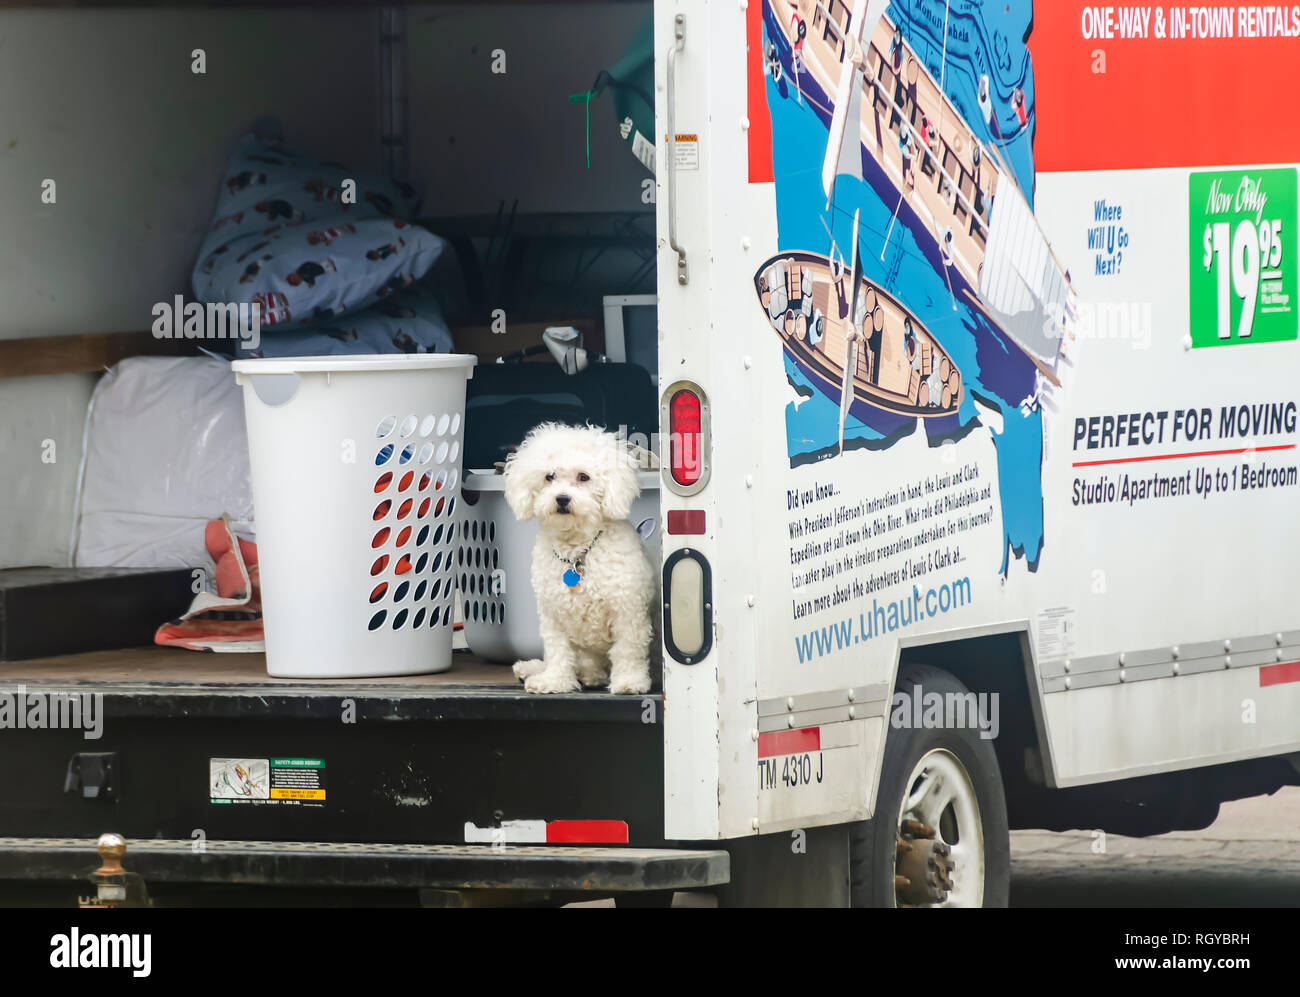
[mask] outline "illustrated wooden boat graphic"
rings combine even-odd
[[[763,0],[769,43],[766,58],[770,71],[782,73],[829,127],[821,181],[829,203],[837,177],[848,173],[866,180],[910,230],[934,267],[943,275],[955,300],[972,304],[1028,355],[1049,382],[1055,383],[1072,290],[1014,177],[995,146],[984,146],[885,12],[886,0],[806,0]]]
[[[851,285],[857,268],[836,268],[828,256],[806,252],[786,252],[767,260],[755,275],[755,290],[771,327],[779,334],[785,353],[814,386],[834,402],[849,400],[846,410],[869,425],[873,408],[901,415],[925,418],[952,415],[961,404],[964,388],[960,372],[934,336],[901,302],[874,283],[859,275],[856,309]],[[847,391],[846,364],[851,366],[851,397]],[[850,321],[855,310],[858,322]]]

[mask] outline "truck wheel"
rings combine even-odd
[[[973,725],[958,729],[890,728],[887,738],[874,818],[851,827],[850,867],[852,904],[857,907],[933,906],[999,907],[1008,905],[1010,861],[1008,817],[998,763],[992,743]],[[965,695],[969,690],[950,673],[930,666],[910,665],[900,670],[897,689],[909,697],[931,693]]]

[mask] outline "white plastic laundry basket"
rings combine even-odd
[[[454,560],[466,383],[475,362],[474,357],[449,353],[238,360],[231,365],[244,391],[269,674],[280,677],[356,677],[436,672],[450,668],[454,605]]]
[[[471,472],[465,476],[462,497],[467,507],[459,524],[460,537],[456,554],[456,574],[467,643],[471,651],[489,661],[511,662],[544,656],[536,601],[531,582],[531,559],[539,528],[535,519],[520,523],[512,514],[504,496],[504,477],[498,474]],[[633,505],[628,518],[642,536],[645,550],[652,564],[660,564],[659,499],[659,475],[655,472],[638,472],[641,494]]]

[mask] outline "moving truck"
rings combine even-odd
[[[1222,802],[1300,784],[1300,527],[1297,523],[1297,134],[1277,129],[1251,91],[1284,92],[1297,25],[1291,13],[1241,19],[1230,4],[1173,10],[1021,1],[989,6],[894,0],[664,0],[653,5],[654,134],[623,133],[642,158],[653,144],[657,275],[662,681],[649,696],[527,695],[506,670],[464,651],[444,675],[358,681],[270,680],[254,655],[207,656],[199,665],[154,648],[7,664],[4,678],[32,692],[72,688],[103,693],[106,727],[90,759],[79,731],[5,731],[0,746],[0,879],[74,882],[96,834],[113,829],[128,840],[127,863],[157,892],[222,884],[415,891],[436,904],[617,895],[621,903],[664,902],[676,890],[712,891],[724,904],[1006,905],[1012,828],[1091,829],[1139,836],[1208,826]],[[319,807],[213,806],[205,784],[213,758],[316,761],[328,796]],[[519,5],[579,22],[589,7]],[[65,792],[71,758],[77,762],[93,792]]]

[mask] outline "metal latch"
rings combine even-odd
[[[120,780],[120,761],[117,752],[100,753],[79,753],[74,755],[69,762],[64,789],[65,794],[80,791],[84,799],[113,799],[117,797]]]

